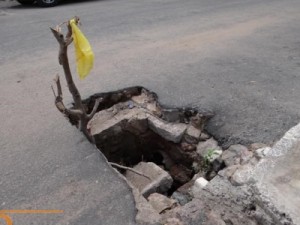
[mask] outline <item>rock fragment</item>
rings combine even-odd
[[[200,141],[205,141],[209,139],[211,137],[209,135],[203,132],[202,132],[199,138]]]
[[[197,196],[198,193],[201,192],[204,187],[209,183],[205,178],[201,177],[197,179],[196,179],[192,188],[192,190],[193,196]]]
[[[201,134],[201,130],[197,128],[196,128],[193,126],[189,126],[186,131],[186,134],[198,140]]]
[[[167,140],[171,141],[175,143],[179,143],[181,140],[184,133],[187,128],[187,125],[182,123],[169,123],[153,116],[149,116],[148,119],[149,128],[156,133]]]
[[[233,145],[228,148],[228,149],[224,151],[222,155],[222,159],[224,162],[226,166],[230,166],[234,165],[243,164],[241,165],[248,163],[253,156],[253,152],[249,151],[248,148],[242,145]]]
[[[272,149],[269,147],[262,147],[264,148],[260,148],[254,151],[256,152],[254,154],[258,159],[265,158],[263,157],[267,156],[268,152]]]
[[[138,224],[145,225],[161,225],[160,221],[161,219],[161,217],[157,211],[153,209],[153,208],[147,201],[143,196],[142,197],[138,191],[139,190],[133,189],[133,194],[135,201],[137,210],[136,221]]]
[[[253,170],[253,166],[250,164],[245,164],[247,165],[243,165],[236,170],[232,176],[230,181],[231,181],[232,184],[238,186],[250,183],[252,176]]]
[[[254,152],[255,151],[258,149],[268,147],[266,144],[260,143],[253,143],[249,146],[249,150]]]
[[[232,176],[235,172],[240,166],[241,165],[232,165],[228,167],[227,167],[224,169],[220,171],[219,171],[218,175],[225,177],[229,178],[228,179],[232,177]]]
[[[227,150],[225,150],[222,155],[221,157],[227,167],[234,165],[238,165],[240,163],[240,159],[239,159],[237,154],[234,152]]]
[[[248,150],[248,148],[242,145],[238,144],[234,145],[231,145],[227,150],[232,152],[238,155],[239,153],[240,155],[240,152]]]
[[[253,152],[252,152],[248,150],[242,150],[239,156],[240,156],[240,164],[243,165],[249,162],[253,156],[254,155]]]
[[[195,187],[198,189],[202,189],[209,183],[205,178],[201,177],[197,179],[196,179],[194,184],[194,188]]]
[[[170,209],[176,206],[177,203],[176,202],[174,199],[171,199],[163,195],[157,193],[153,193],[148,197],[148,201],[152,206],[158,213],[162,213],[166,210]]]
[[[186,204],[190,201],[191,201],[192,198],[191,195],[190,195],[186,193],[182,193],[178,191],[176,191],[172,194],[171,198],[173,198],[175,200],[182,206]]]
[[[191,144],[196,144],[200,141],[199,140],[201,134],[201,130],[197,128],[193,127],[195,126],[190,125],[190,127],[189,125],[184,136],[185,141]]]
[[[129,171],[126,172],[125,176],[130,183],[135,187],[146,197],[155,192],[161,193],[165,193],[169,190],[172,185],[173,181],[172,177],[165,171],[155,164],[150,162],[146,163],[145,162],[141,162],[132,168],[142,173],[151,178],[151,180]]]

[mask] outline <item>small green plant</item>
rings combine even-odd
[[[208,149],[208,151],[205,155],[204,158],[209,161],[212,160],[214,155],[217,155],[217,151],[214,149]]]
[[[208,149],[206,154],[204,155],[203,162],[203,169],[206,171],[208,171],[210,166],[210,163],[214,156],[215,155],[217,155],[217,153],[216,149]]]

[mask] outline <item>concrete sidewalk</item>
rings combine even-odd
[[[255,192],[257,199],[260,204],[273,218],[279,224],[286,224],[290,216],[294,224],[300,224],[300,218],[299,214],[300,204],[300,130],[300,123],[298,125],[290,129],[267,153],[267,157],[258,164],[254,172],[254,177],[257,182],[255,185]]]

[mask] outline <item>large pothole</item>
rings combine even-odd
[[[123,100],[118,102],[114,100],[115,104],[97,113],[88,124],[88,129],[95,139],[96,144],[110,162],[140,170],[151,178],[147,183],[144,178],[131,172],[124,173],[125,177],[147,197],[152,192],[159,192],[166,195],[171,195],[177,188],[190,181],[196,173],[202,172],[203,177],[209,180],[224,166],[221,162],[217,163],[215,159],[219,157],[222,151],[218,146],[216,142],[211,139],[212,143],[209,149],[197,149],[199,142],[208,140],[211,137],[203,131],[205,123],[212,115],[211,113],[201,114],[195,109],[165,109],[158,104],[156,95],[143,88],[137,91],[133,89],[128,89],[112,95],[111,98],[117,97]],[[163,173],[164,170],[168,172],[164,174],[172,176],[169,183],[168,181],[165,188],[152,182]],[[148,191],[151,181],[155,187]]]
[[[88,123],[88,130],[94,138],[97,146],[111,163],[118,165],[118,171],[124,175],[127,180],[138,192],[140,196],[139,203],[143,205],[137,217],[138,222],[142,224],[164,224],[168,225],[193,224],[218,224],[222,225],[259,224],[272,224],[272,219],[263,213],[244,192],[240,186],[249,182],[248,177],[243,175],[248,173],[269,148],[262,144],[254,144],[250,146],[234,145],[225,151],[219,146],[217,141],[204,131],[205,123],[214,115],[210,112],[192,108],[167,108],[160,105],[155,94],[141,87],[133,87],[114,92],[95,94],[83,102],[90,112],[94,106],[95,99],[102,98],[96,114]],[[76,125],[75,121],[70,116],[70,121]]]

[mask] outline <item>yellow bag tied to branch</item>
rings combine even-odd
[[[94,54],[91,47],[89,42],[82,32],[81,32],[76,23],[75,19],[71,19],[73,20],[70,20],[70,24],[72,31],[72,35],[74,43],[76,57],[77,67],[77,72],[80,78],[80,79],[84,79],[89,73],[93,67],[94,61]]]

